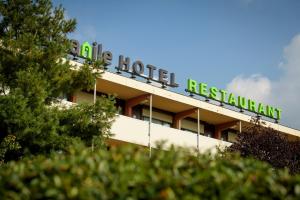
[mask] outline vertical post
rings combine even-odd
[[[149,98],[150,98],[150,105],[149,112],[150,110],[149,116],[149,120],[148,135],[148,141],[149,153],[149,157],[151,157],[151,149],[152,151],[151,147],[152,149],[151,144],[151,132],[152,116],[152,93]]]
[[[97,83],[97,79],[95,79],[94,92],[94,105],[96,102],[96,97]],[[92,153],[94,150],[94,138],[92,138]]]
[[[199,143],[200,141],[199,142],[200,130],[200,111],[198,107],[197,112],[197,149],[199,154],[200,150]]]
[[[243,122],[239,121],[239,133],[243,132],[242,131],[242,123]]]
[[[96,102],[96,97],[97,83],[97,79],[95,79],[94,92],[94,105]]]

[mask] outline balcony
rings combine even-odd
[[[121,115],[118,115],[115,120],[112,126],[111,132],[113,133],[112,139],[126,142],[144,146],[148,146],[149,136],[148,137],[149,129],[149,122],[144,121],[136,119]],[[157,142],[161,141],[165,141],[166,147],[173,145],[177,146],[197,149],[197,134],[156,124],[152,123],[151,126],[151,135],[150,139],[152,147],[155,147]],[[209,151],[213,153],[216,152],[217,148],[218,147],[222,149],[231,145],[231,143],[200,135],[199,136],[199,151],[202,152]]]

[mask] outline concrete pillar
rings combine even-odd
[[[181,129],[181,120],[197,112],[198,110],[198,108],[194,108],[189,110],[188,110],[177,113],[175,115],[173,118],[173,120],[172,127],[177,129]]]
[[[130,99],[126,101],[125,106],[125,115],[129,117],[132,117],[132,108],[137,105],[146,100],[148,101],[150,96],[150,94],[143,94],[145,95],[138,96]]]
[[[234,121],[230,122],[221,124],[215,126],[215,130],[214,137],[216,139],[221,139],[221,135],[222,131],[232,127],[238,125],[238,123],[241,121]]]

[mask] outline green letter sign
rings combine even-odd
[[[239,96],[236,97],[233,93],[230,93],[227,98],[227,96],[228,92],[226,90],[222,90],[215,87],[210,87],[209,89],[206,83],[199,83],[196,81],[192,79],[188,79],[187,84],[187,91],[191,93],[197,94],[201,96],[207,97],[213,100],[228,104],[229,105],[237,107],[241,109],[243,109],[268,117],[278,120],[281,119],[281,109],[277,108],[274,108],[268,105],[265,106],[264,104],[260,103],[256,103],[254,100],[250,99],[246,99],[245,97]],[[275,115],[276,112],[276,117]]]
[[[85,58],[92,59],[92,47],[88,42],[84,42],[81,47],[80,55]]]

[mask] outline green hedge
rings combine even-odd
[[[267,164],[251,159],[244,159],[236,155],[230,156],[221,156],[213,158],[208,155],[192,156],[181,149],[173,149],[169,151],[154,151],[150,160],[147,150],[136,147],[129,146],[114,148],[108,150],[98,150],[92,153],[90,149],[75,148],[67,154],[54,153],[49,157],[37,157],[32,159],[28,158],[17,162],[10,162],[0,167],[0,199],[231,199],[300,199],[300,175],[290,176],[287,170],[275,170]]]

